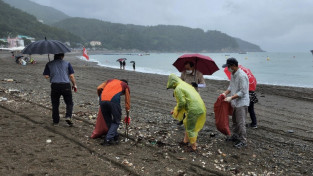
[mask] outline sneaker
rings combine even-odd
[[[251,124],[246,124],[246,127],[256,129],[258,128],[257,125]]]
[[[117,135],[114,137],[114,141],[117,143],[119,143],[119,135]]]
[[[233,145],[234,147],[239,149],[240,148],[248,146],[247,145],[245,142],[239,141],[237,143]]]
[[[176,124],[179,126],[183,125],[183,121],[180,121]]]
[[[65,120],[70,127],[74,126],[73,125],[73,123],[71,117],[66,117],[66,120]]]
[[[226,140],[225,138],[226,142],[238,142],[238,139],[234,136],[229,136],[231,137],[227,136]]]
[[[118,144],[119,143],[113,140],[107,140],[105,139],[103,143],[100,144],[104,146],[109,146]]]
[[[54,123],[54,121],[52,125],[55,126],[59,126],[59,123]]]

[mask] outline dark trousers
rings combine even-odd
[[[114,136],[118,136],[118,134],[117,130],[120,124],[121,118],[121,107],[119,103],[116,103],[108,101],[101,101],[100,104],[101,109],[104,119],[109,130],[106,136],[106,141],[113,140]]]
[[[60,115],[59,117],[59,112],[60,98],[62,94],[64,101],[66,105],[66,117],[72,117],[73,106],[73,102],[72,97],[71,87],[70,83],[52,83],[51,86],[51,94],[52,110],[52,114],[53,122],[55,123],[59,123]]]
[[[248,106],[248,111],[250,115],[251,120],[251,122],[252,120],[251,125],[257,125],[256,114],[255,116],[254,107],[254,103],[250,101],[249,108]]]

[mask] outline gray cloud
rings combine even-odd
[[[270,51],[307,51],[313,48],[313,42],[311,33],[313,32],[313,1],[309,0],[303,0],[299,1],[291,0],[278,1],[268,0],[238,0],[234,1],[228,0],[196,0],[192,1],[186,0],[94,0],[87,1],[83,0],[31,0],[40,4],[50,6],[60,10],[69,15],[75,17],[95,18],[100,20],[126,24],[149,25],[167,24],[170,25],[180,25],[207,30],[219,30],[232,36],[260,45],[263,50]]]

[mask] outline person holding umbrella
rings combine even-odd
[[[194,66],[194,62],[190,61],[186,61],[184,65],[185,69],[181,74],[181,79],[187,83],[192,85],[198,92],[198,87],[206,87],[205,81],[202,73],[198,70],[196,71]]]
[[[170,74],[168,80],[167,85],[167,89],[174,89],[174,97],[176,98],[177,104],[171,113],[174,119],[179,120],[179,121],[183,120],[185,131],[184,140],[179,143],[183,146],[188,146],[188,142],[191,144],[190,151],[197,151],[197,145],[196,141],[197,139],[198,133],[203,127],[206,120],[206,109],[205,105],[198,92],[189,84],[183,81],[178,77],[174,74]],[[184,120],[183,119],[184,115],[186,116]]]
[[[211,75],[219,69],[213,60],[209,57],[204,55],[198,54],[185,54],[181,56],[172,64],[181,72],[181,79],[187,83],[190,84],[198,91],[198,87],[206,87],[205,81],[203,75]],[[184,121],[181,121],[176,124],[178,125],[182,125]]]
[[[227,138],[227,141],[231,141],[235,142],[234,147],[239,148],[247,146],[246,135],[246,130],[245,121],[247,114],[248,107],[250,102],[249,97],[249,83],[247,74],[243,70],[239,69],[238,65],[238,61],[234,58],[229,58],[226,63],[221,67],[225,68],[226,66],[231,73],[231,78],[229,86],[227,90],[222,94],[225,98],[224,101],[230,102],[233,108],[232,120],[233,122],[232,129],[233,135],[229,138]],[[229,93],[232,96],[226,97]]]
[[[130,61],[130,63],[134,64],[132,65],[133,67],[134,72],[135,70],[135,61]]]
[[[54,60],[47,63],[44,70],[43,74],[46,79],[50,78],[51,88],[52,115],[53,121],[53,125],[56,125],[55,126],[59,124],[59,118],[60,120],[59,112],[60,96],[63,96],[64,101],[66,105],[66,114],[65,118],[67,123],[69,126],[73,126],[72,118],[73,104],[71,88],[70,80],[71,81],[73,86],[72,87],[76,93],[77,87],[74,75],[74,71],[70,63],[66,61],[63,60],[64,56],[64,52],[59,54],[54,54]]]

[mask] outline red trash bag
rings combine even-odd
[[[105,134],[107,134],[108,130],[108,128],[102,114],[101,109],[99,106],[98,116],[97,117],[95,128],[91,136],[91,138],[95,139],[96,138],[100,137]]]
[[[229,115],[232,115],[233,109],[230,103],[225,101],[224,102],[225,97],[224,95],[220,95],[214,105],[215,121],[216,126],[219,131],[224,134],[228,136],[230,136],[231,133],[229,127]]]

